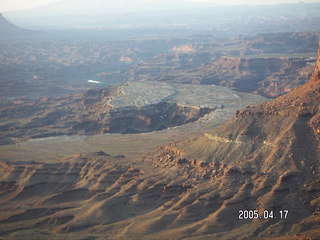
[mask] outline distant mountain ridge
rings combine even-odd
[[[33,31],[24,29],[17,26],[10,22],[4,17],[2,13],[0,13],[0,37],[12,36],[13,35],[21,35],[25,34],[36,33]]]
[[[4,18],[3,14],[1,12],[0,15],[0,31],[4,33],[9,32],[17,31],[21,31],[22,29],[16,26]]]
[[[112,29],[118,27],[133,27],[150,26],[154,27],[175,26],[179,22],[179,26],[193,26],[197,31],[204,23],[221,32],[219,29],[229,29],[228,25],[233,26],[230,31],[245,35],[256,33],[268,32],[293,31],[313,31],[319,26],[313,26],[318,17],[319,3],[311,4],[279,4],[268,6],[258,5],[254,6],[250,5],[226,5],[207,2],[193,2],[185,0],[177,0],[173,1],[163,0],[121,0],[117,1],[105,0],[81,0],[77,1],[73,0],[64,0],[30,9],[7,12],[7,16],[20,26],[58,29],[73,28],[102,28],[107,27]],[[244,19],[251,15],[262,21],[239,21],[239,18]],[[272,22],[277,18],[282,18],[283,20],[279,22]],[[251,26],[248,30],[248,27],[240,28],[243,24]],[[231,22],[229,20],[225,23],[224,18],[230,18]],[[260,26],[259,22],[263,25],[257,28],[256,25]],[[267,26],[271,23],[272,27]],[[297,23],[298,18],[300,23]]]
[[[61,14],[74,15],[83,14],[88,15],[93,14],[111,14],[134,13],[149,12],[170,11],[179,9],[194,8],[198,8],[202,5],[205,5],[205,3],[201,3],[201,4],[193,2],[181,0],[170,1],[164,0],[120,0],[116,1],[108,0],[62,0],[48,4],[31,9],[18,11],[16,12],[32,12],[35,14],[44,15]]]

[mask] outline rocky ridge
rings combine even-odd
[[[319,81],[320,79],[320,59],[318,56],[317,63],[316,68],[311,77],[311,81]],[[319,57],[320,55],[320,43],[319,46],[318,55]]]
[[[0,219],[1,235],[9,239],[17,239],[32,236],[71,237],[75,239],[91,238],[96,239],[231,239],[281,239],[286,240],[319,239],[320,235],[319,223],[320,219],[320,147],[319,128],[320,82],[318,66],[309,82],[291,93],[264,104],[251,106],[238,112],[235,117],[225,124],[198,137],[157,149],[136,159],[129,159],[100,152],[87,155],[74,155],[49,164],[2,161],[0,202],[3,214]],[[240,219],[239,210],[257,210],[261,218],[253,219]],[[57,179],[64,184],[58,186]],[[283,211],[288,211],[285,217]]]
[[[286,95],[278,98],[273,101],[254,106],[250,106],[237,112],[234,118],[222,126],[206,133],[202,136],[186,142],[176,144],[172,147],[166,148],[160,148],[156,158],[161,166],[178,169],[181,173],[198,181],[203,180],[211,181],[212,186],[210,192],[217,195],[217,201],[223,202],[223,207],[204,220],[198,231],[208,234],[214,238],[218,236],[213,229],[219,229],[229,236],[234,236],[240,228],[247,237],[234,237],[238,239],[267,239],[289,234],[288,239],[319,239],[319,227],[320,195],[319,188],[320,170],[320,97],[319,54],[317,66],[309,82]],[[257,209],[261,211],[268,209],[280,210],[287,209],[291,212],[290,219],[283,220],[255,221],[240,223],[234,214],[240,209]]]
[[[188,70],[178,70],[163,74],[157,78],[158,81],[171,82],[178,82],[200,84],[213,84],[230,87],[243,92],[251,92],[273,98],[289,92],[307,82],[314,67],[315,59],[311,58],[277,57],[272,55],[269,57],[264,57],[264,55],[259,55],[252,57],[248,56],[240,57],[222,57],[218,60],[212,63],[205,64],[199,67]]]
[[[24,141],[33,138],[67,135],[87,135],[109,133],[134,133],[154,131],[193,122],[203,118],[220,123],[222,119],[228,119],[237,108],[250,104],[264,101],[266,99],[254,95],[238,93],[223,87],[212,86],[208,87],[202,86],[195,87],[191,85],[177,85],[147,81],[127,84],[116,87],[111,87],[100,89],[92,89],[83,94],[71,95],[66,97],[46,98],[39,100],[29,100],[25,99],[1,101],[0,120],[1,120],[0,129],[2,133],[2,144]]]
[[[145,105],[139,107],[132,105],[116,108],[108,102],[116,93],[116,88],[108,88],[99,90],[89,90],[86,94],[69,97],[64,97],[57,99],[43,99],[39,102],[35,102],[30,100],[15,101],[14,105],[10,102],[4,104],[1,114],[4,123],[1,128],[5,144],[8,138],[20,138],[25,140],[29,138],[37,138],[64,135],[114,133],[131,133],[146,132],[156,130],[160,130],[172,126],[184,124],[191,121],[194,121],[215,110],[214,108],[206,108],[182,106],[175,103],[161,102],[155,104]]]

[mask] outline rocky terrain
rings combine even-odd
[[[248,37],[243,37],[239,39],[240,43],[238,44],[242,45],[242,53],[240,50],[239,54],[245,55],[249,55],[256,54],[259,52],[262,54],[279,53],[283,54],[313,52],[317,48],[318,38],[317,34],[304,32],[291,32],[293,33],[286,32],[281,33],[261,33],[254,36]],[[251,52],[243,52],[247,49],[252,49]]]
[[[278,33],[276,34],[261,34],[251,37],[246,37],[235,39],[229,39],[224,42],[215,41],[215,44],[201,43],[191,43],[173,47],[171,53],[159,55],[147,62],[137,65],[132,66],[129,71],[131,80],[151,79],[158,81],[182,83],[203,84],[214,84],[224,86],[231,87],[239,91],[250,92],[270,97],[276,97],[289,92],[308,81],[315,65],[316,57],[312,51],[316,51],[318,39],[317,34],[305,33]]]
[[[272,101],[239,110],[230,121],[195,138],[161,147],[145,155],[133,158],[121,156],[113,156],[101,151],[90,154],[77,154],[49,163],[18,161],[2,161],[0,207],[2,213],[0,222],[2,238],[9,239],[43,238],[64,239],[204,239],[319,239],[320,235],[319,223],[320,219],[320,173],[319,169],[320,149],[320,48],[318,64],[309,82],[291,92]],[[257,210],[258,217],[243,217],[240,211]],[[123,97],[118,102],[125,102]]]
[[[317,66],[311,79],[308,83],[288,94],[270,102],[240,110],[233,119],[224,125],[206,133],[202,137],[178,144],[171,148],[165,148],[158,154],[160,165],[172,168],[180,168],[181,173],[197,179],[210,179],[212,183],[202,195],[205,200],[210,196],[215,196],[215,203],[220,202],[219,208],[203,219],[196,231],[218,239],[222,231],[224,238],[249,239],[258,238],[269,239],[281,235],[293,235],[286,239],[318,239],[320,235],[319,223],[320,199],[319,191],[320,127],[319,109],[320,91],[319,64]],[[268,209],[280,210],[285,209],[289,210],[289,216],[287,220],[272,219],[265,221],[239,221],[236,216],[239,209],[253,209],[261,211]]]
[[[56,98],[44,98],[40,100],[9,100],[1,101],[0,126],[2,144],[24,141],[33,138],[39,138],[66,135],[85,135],[109,133],[131,133],[146,132],[164,129],[169,127],[181,125],[201,119],[209,124],[219,124],[226,119],[230,118],[236,110],[246,105],[265,101],[264,98],[250,94],[244,94],[235,92],[223,87],[213,86],[198,86],[153,82],[138,82],[100,89],[90,90],[83,94],[74,95]]]
[[[127,82],[126,78],[121,79],[108,76],[112,73],[118,72],[124,69],[132,62],[138,61],[149,53],[140,52],[131,48],[132,46],[128,47],[125,41],[123,45],[108,41],[90,41],[86,40],[72,41],[64,39],[42,39],[40,35],[38,39],[16,39],[9,42],[1,42],[0,65],[0,80],[3,86],[0,91],[1,98],[19,98],[24,97],[31,98],[52,97],[61,96],[72,93],[79,93],[95,87],[95,84],[88,83],[88,79],[94,79],[99,81],[104,80],[100,85],[104,86],[115,85],[120,83]],[[134,56],[139,54],[139,57]]]
[[[233,87],[241,91],[258,93],[270,97],[274,97],[284,94],[306,82],[312,72],[316,55],[314,54],[317,48],[317,34],[304,32],[298,33],[276,33],[260,34],[248,37],[219,38],[211,35],[172,36],[151,37],[147,35],[132,36],[129,41],[126,33],[110,32],[82,32],[64,31],[51,33],[47,32],[31,37],[18,37],[7,39],[0,37],[0,81],[1,85],[0,94],[1,99],[53,97],[82,92],[97,87],[103,87],[120,84],[130,81],[149,80],[180,83],[207,84],[214,84]],[[90,79],[99,81],[100,84],[88,83]]]
[[[94,31],[58,30],[34,37],[9,22],[0,14],[0,239],[10,240],[41,239],[59,240],[148,239],[180,239],[207,240],[211,239],[310,240],[320,239],[320,66],[320,48],[317,59],[315,52],[318,42],[318,34],[309,31],[318,31],[318,5],[301,5],[269,7],[267,15],[256,14],[259,7],[248,8],[243,16],[230,8],[231,18],[222,13],[203,15],[204,21],[191,18],[184,23],[197,30],[185,31],[176,26],[167,30],[130,29]],[[271,101],[258,95],[277,98]],[[177,15],[169,21],[176,23]]]
[[[279,96],[291,91],[309,80],[314,65],[315,59],[305,58],[265,58],[261,57],[253,58],[246,58],[224,57],[212,64],[208,64],[201,68],[196,79],[199,79],[199,83],[204,84],[216,84],[231,87],[239,91],[252,92],[271,97]]]

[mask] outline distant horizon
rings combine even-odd
[[[275,0],[224,0],[223,2],[220,0],[184,0],[184,1],[204,3],[209,3],[225,5],[271,5],[278,4],[289,3],[293,4],[301,2],[308,3],[320,3],[320,0],[307,0],[303,1],[295,0],[283,0],[279,1]],[[23,0],[25,1],[17,0],[1,0],[0,5],[0,12],[7,12],[21,10],[30,9],[45,5],[56,2],[63,1],[61,0]],[[152,0],[143,0],[146,1],[154,1]],[[171,0],[172,3],[175,0]]]

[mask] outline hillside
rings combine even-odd
[[[319,223],[320,197],[319,189],[320,177],[320,151],[320,92],[319,57],[318,64],[310,81],[287,95],[278,98],[273,101],[259,105],[251,106],[239,111],[233,119],[222,126],[206,133],[201,137],[176,145],[174,149],[182,157],[186,159],[182,172],[191,177],[197,177],[201,179],[211,179],[215,187],[210,188],[211,194],[215,194],[218,202],[222,203],[219,209],[204,219],[199,231],[203,233],[212,233],[216,237],[212,230],[223,224],[222,231],[228,231],[229,236],[239,233],[239,229],[250,236],[249,239],[260,237],[275,237],[281,235],[294,234],[303,232],[312,239],[318,239],[320,235]],[[240,209],[273,209],[277,210],[288,209],[290,217],[284,221],[276,220],[263,221],[239,222],[234,214]],[[174,166],[174,161],[165,161],[166,165]],[[247,231],[242,225],[246,226]]]
[[[78,154],[62,158],[55,162],[45,163],[20,161],[14,162],[6,160],[1,161],[1,182],[0,209],[2,213],[0,220],[1,237],[7,239],[39,239],[43,238],[60,239],[199,239],[263,239],[302,240],[320,238],[320,107],[320,48],[317,64],[318,64],[309,82],[286,95],[266,103],[248,107],[237,112],[235,117],[223,125],[187,141],[171,144],[139,157],[111,156],[107,153]],[[252,212],[251,219],[240,211]],[[253,215],[257,209],[258,219]]]
[[[29,34],[34,33],[34,31],[30,31],[30,30],[23,29],[13,24],[6,19],[4,17],[2,13],[0,13],[0,35],[2,38],[5,37],[20,35]]]

